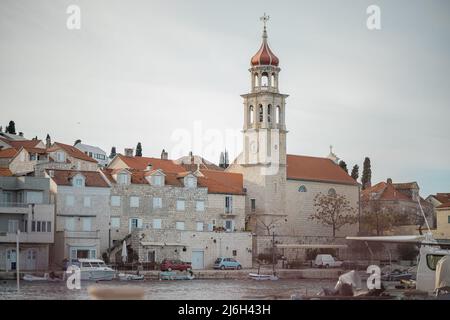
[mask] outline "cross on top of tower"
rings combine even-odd
[[[264,13],[264,14],[260,19],[263,23],[264,28],[263,31],[263,38],[267,38],[267,36],[266,25],[268,21],[270,18],[270,16],[266,15],[266,13]]]

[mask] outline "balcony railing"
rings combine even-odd
[[[21,208],[25,208],[29,206],[27,203],[17,202],[12,202],[0,201],[0,207],[4,207]]]
[[[65,230],[64,232],[64,236],[67,238],[76,238],[93,239],[97,239],[99,238],[98,231],[71,231]]]

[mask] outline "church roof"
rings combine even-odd
[[[323,182],[330,182],[342,184],[357,185],[359,184],[351,177],[339,166],[331,160],[327,158],[295,155],[287,155],[287,179],[296,180],[303,180]]]
[[[264,26],[263,37],[263,41],[261,46],[257,53],[251,58],[251,66],[267,65],[278,66],[279,64],[279,60],[277,56],[272,52],[268,44],[266,26]]]

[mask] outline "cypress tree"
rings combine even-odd
[[[110,152],[109,158],[112,159],[116,156],[116,148],[114,145],[111,149],[111,154]]]
[[[352,167],[351,177],[355,180],[357,180],[359,177],[359,167],[358,165],[354,165],[353,169]]]
[[[339,165],[348,175],[348,171],[347,164],[344,162],[346,161],[341,160],[340,162],[339,160]]]
[[[142,146],[140,142],[139,141],[136,147],[136,149],[135,156],[138,157],[142,157]]]
[[[361,181],[363,190],[371,186],[371,163],[369,158],[367,157],[366,157],[363,164],[363,169]]]

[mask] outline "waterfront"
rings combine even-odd
[[[0,300],[32,300],[37,299],[77,300],[90,299],[86,289],[91,285],[112,287],[119,286],[134,286],[144,288],[146,300],[215,300],[219,299],[228,300],[263,299],[289,299],[292,293],[301,293],[316,294],[324,287],[334,287],[336,281],[330,280],[317,280],[311,279],[268,281],[256,281],[248,279],[245,280],[204,280],[182,281],[161,281],[153,280],[133,283],[116,281],[98,283],[82,282],[81,290],[69,290],[66,286],[65,282],[57,283],[21,282],[20,293],[17,292],[15,280],[0,281]]]

